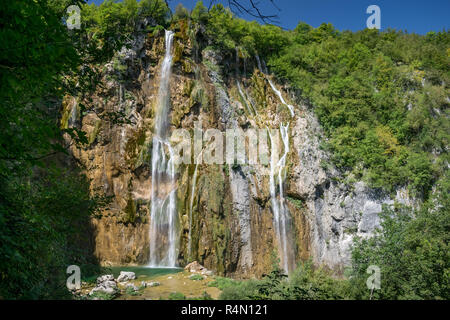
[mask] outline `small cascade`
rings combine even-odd
[[[68,120],[68,126],[69,128],[73,128],[75,126],[77,118],[77,105],[75,102],[72,107],[70,116]]]
[[[120,154],[122,154],[124,153],[124,149],[126,142],[126,130],[124,126],[122,125],[120,133],[120,142],[119,146],[120,150]]]
[[[119,149],[121,155],[122,153],[123,155],[126,142],[126,131],[125,124],[122,124],[121,127],[119,145]],[[124,99],[124,88],[122,83],[120,83],[119,86],[118,92],[119,110],[117,111],[121,112],[123,111]]]
[[[199,154],[199,155],[196,162],[194,173],[192,181],[192,186],[190,202],[189,221],[188,245],[188,256],[190,260],[192,256],[192,223],[193,207],[195,195],[197,178],[198,174],[198,168],[201,161],[200,161],[203,151]]]
[[[154,267],[176,267],[177,251],[176,226],[177,222],[176,199],[176,178],[173,149],[168,141],[169,129],[170,93],[170,80],[173,56],[172,53],[173,35],[173,31],[166,31],[165,35],[166,47],[166,51],[161,70],[159,91],[158,96],[158,108],[156,112],[155,127],[155,135],[153,139],[152,162],[152,195],[151,210],[150,233],[150,261],[149,266]],[[169,157],[165,156],[167,152]]]
[[[260,58],[258,54],[256,54],[255,59],[256,57],[258,69],[262,72],[264,73],[261,63],[261,62]]]
[[[257,114],[256,110],[247,103],[247,99],[245,94],[244,93],[238,80],[237,81],[236,80],[237,84],[238,91],[241,97],[244,102],[245,106],[250,114],[256,115]]]
[[[244,93],[241,87],[239,80],[239,74],[240,76],[239,69],[240,62],[239,57],[239,50],[240,49],[236,48],[236,83],[238,90],[239,93],[244,103],[247,110],[250,114],[256,115],[257,112],[256,111],[253,107],[253,105],[251,108],[247,102],[247,97]]]
[[[266,63],[264,59],[262,61],[262,69],[263,67],[262,72],[265,74],[269,74],[268,71]]]
[[[189,219],[189,223],[188,244],[188,255],[189,259],[191,259],[192,253],[192,220],[193,208],[195,193],[197,176],[198,172],[198,164],[196,164],[194,172],[194,174],[192,182],[192,187],[190,203]]]
[[[292,117],[296,116],[295,115],[294,111],[294,107],[291,105],[287,104],[282,95],[280,91],[276,89],[276,88],[270,79],[269,78],[269,83],[272,89],[276,94],[279,98],[283,105],[287,106],[289,109]]]
[[[283,183],[286,177],[285,169],[287,156],[290,150],[289,147],[289,123],[285,126],[281,123],[280,132],[284,150],[282,156],[277,163],[276,158],[278,150],[275,140],[276,137],[272,136],[269,131],[272,146],[271,150],[270,173],[270,189],[271,201],[274,217],[274,228],[276,233],[281,261],[281,266],[287,274],[290,270],[290,256],[289,249],[292,247],[289,245],[288,232],[288,225],[290,220],[289,213],[286,208],[285,203]],[[277,188],[277,182],[278,184],[278,191]]]

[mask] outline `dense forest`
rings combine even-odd
[[[392,192],[403,186],[420,202],[419,208],[398,207],[384,210],[382,227],[373,238],[357,240],[353,245],[352,264],[343,276],[335,277],[331,270],[305,262],[287,279],[277,266],[261,280],[240,281],[223,278],[215,279],[225,299],[450,299],[450,198],[449,160],[448,149],[450,133],[450,35],[448,31],[431,32],[424,36],[395,30],[338,31],[330,23],[314,28],[302,22],[293,30],[284,30],[277,26],[246,21],[237,17],[220,3],[208,9],[200,1],[191,12],[180,4],[172,13],[163,0],[125,0],[121,2],[106,0],[99,6],[76,2],[81,8],[81,28],[70,30],[66,27],[68,0],[32,0],[4,4],[1,11],[0,52],[0,180],[0,299],[38,299],[71,297],[65,286],[67,265],[77,264],[97,275],[100,268],[90,250],[89,220],[111,200],[90,187],[82,169],[72,157],[62,137],[68,134],[78,145],[88,144],[87,134],[78,129],[61,126],[62,99],[67,95],[89,98],[99,84],[100,66],[113,58],[115,52],[127,44],[135,32],[138,21],[147,18],[154,22],[143,32],[156,33],[165,29],[178,30],[188,27],[202,30],[203,38],[199,50],[214,49],[233,62],[237,51],[241,59],[253,59],[256,55],[266,62],[267,68],[316,114],[325,134],[321,147],[332,155],[331,163],[322,163],[323,167],[334,166],[342,173],[342,182],[349,185],[361,179],[372,187]],[[381,289],[370,292],[366,286],[368,265],[379,265],[383,275]],[[119,125],[124,121],[120,113],[104,113],[98,117]],[[82,105],[82,113],[91,112],[90,107]]]

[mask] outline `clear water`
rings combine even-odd
[[[114,276],[116,278],[118,277],[121,271],[133,272],[135,273],[137,278],[142,277],[140,276],[151,277],[156,277],[164,275],[173,274],[175,274],[183,271],[183,269],[179,268],[151,268],[143,266],[125,266],[123,267],[112,267],[110,268],[111,272]]]

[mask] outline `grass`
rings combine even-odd
[[[226,288],[231,287],[235,285],[237,281],[233,279],[221,277],[216,277],[214,281],[211,282],[207,285],[210,287],[215,287],[223,291]]]
[[[142,293],[138,292],[140,291],[135,290],[131,287],[127,287],[126,290],[126,294],[128,295],[135,296],[142,295]]]
[[[199,281],[204,280],[204,277],[200,275],[196,274],[191,276],[190,275],[189,279],[195,281]]]
[[[93,293],[90,297],[91,301],[92,300],[96,298],[97,298],[101,300],[112,300],[116,297],[113,295],[98,291],[98,292]]]

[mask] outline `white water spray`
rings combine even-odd
[[[188,244],[188,255],[189,259],[191,259],[192,253],[192,221],[193,207],[195,194],[198,171],[199,164],[201,163],[201,157],[203,153],[203,149],[202,151],[199,155],[196,162],[192,183],[192,188],[190,202],[189,223]]]
[[[166,51],[161,70],[159,91],[158,98],[159,99],[155,122],[155,135],[153,139],[152,164],[152,196],[150,230],[150,267],[176,267],[177,253],[176,225],[177,221],[176,202],[176,183],[173,148],[168,141],[170,98],[170,80],[173,55],[172,56],[173,31],[166,31],[165,37],[166,45]],[[167,151],[169,155],[168,159],[166,155]]]
[[[281,264],[285,272],[289,273],[289,264],[288,243],[287,230],[289,218],[289,214],[286,208],[285,203],[283,184],[285,177],[285,171],[286,159],[289,152],[289,123],[285,126],[281,123],[280,132],[284,149],[283,155],[277,163],[276,158],[278,150],[275,140],[277,137],[272,136],[269,130],[269,134],[271,141],[271,152],[270,171],[271,169],[270,178],[270,189],[271,201],[274,217],[274,228],[276,233],[281,260]],[[277,195],[277,181],[278,183],[278,198]]]
[[[279,98],[283,105],[287,106],[290,111],[292,117],[296,116],[295,115],[294,111],[294,107],[291,105],[287,104],[283,97],[281,93],[274,85],[270,79],[269,78],[269,83],[272,89],[276,94]]]

